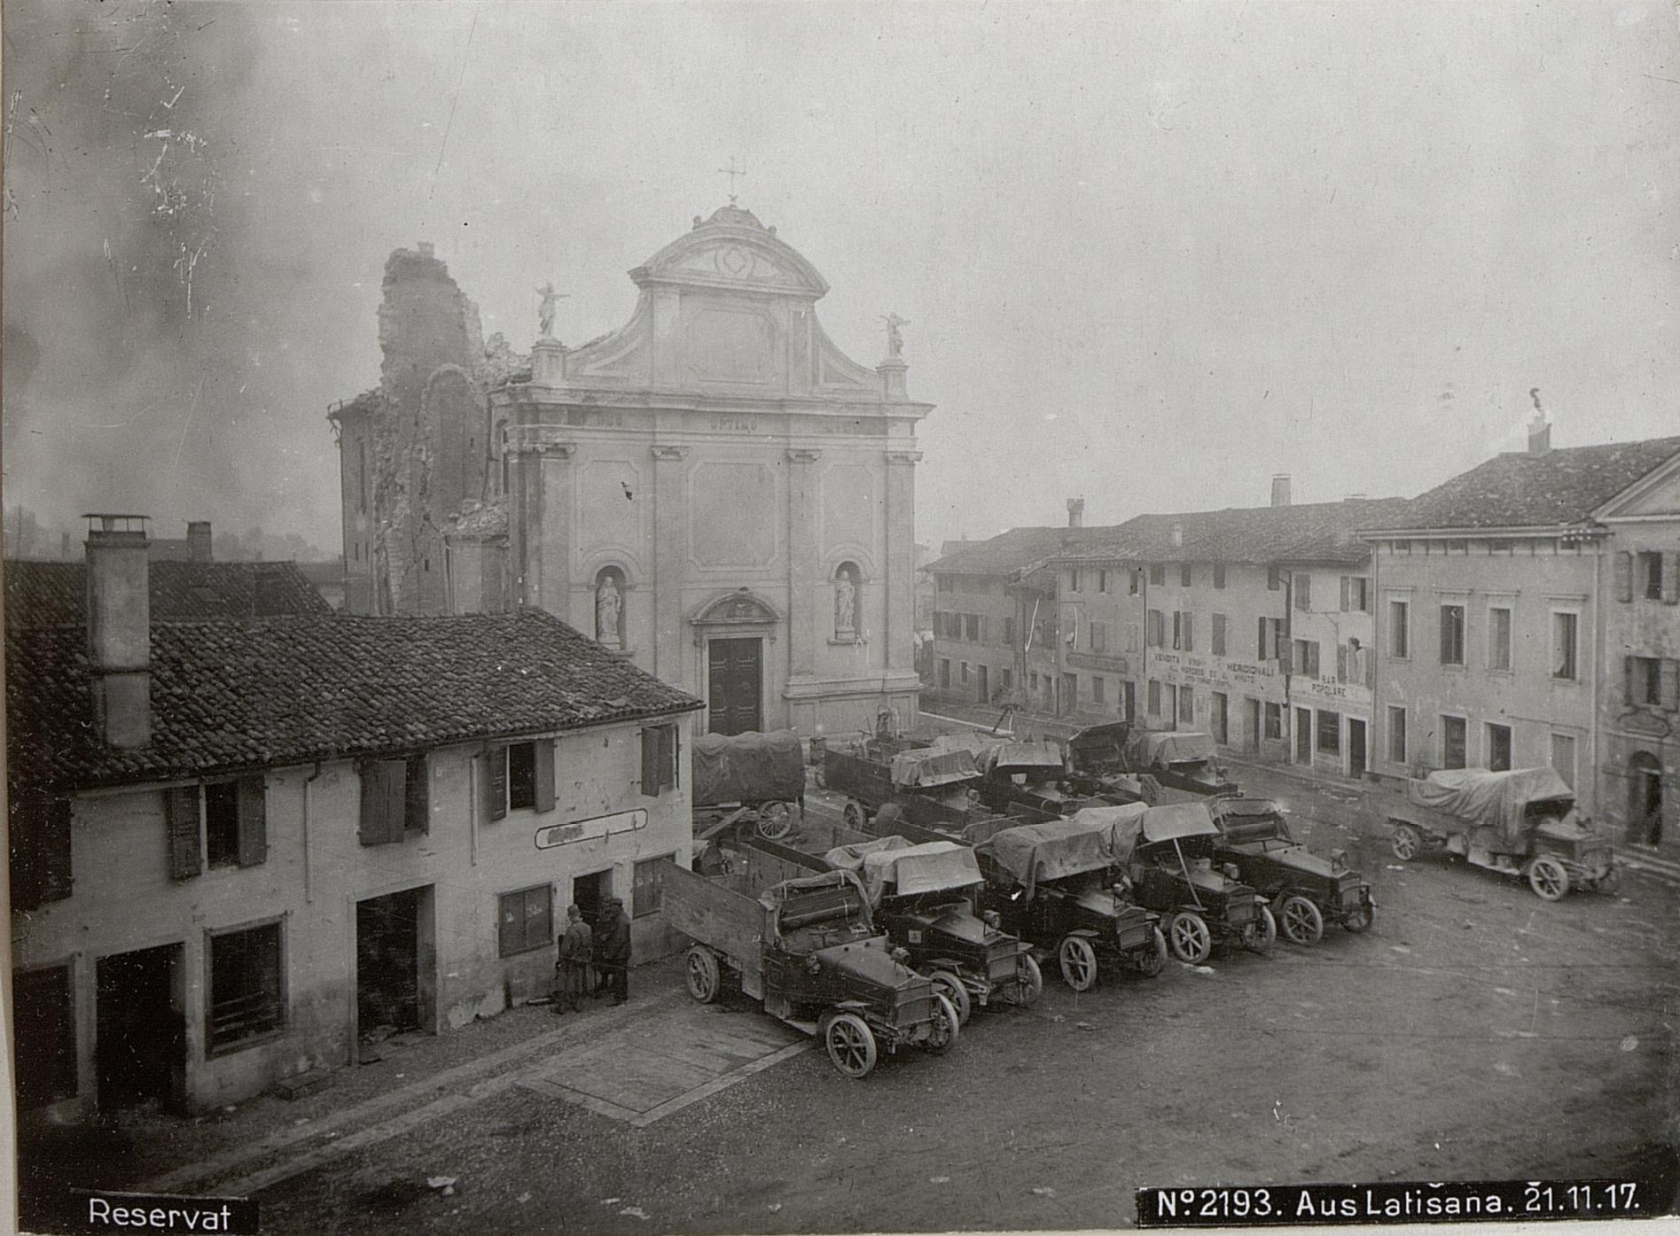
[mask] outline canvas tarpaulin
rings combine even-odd
[[[856,872],[862,869],[866,856],[887,851],[896,851],[910,848],[915,844],[902,836],[891,835],[860,842],[846,844],[832,848],[823,855],[823,859],[832,867]]]
[[[952,842],[939,841],[897,849],[885,849],[864,855],[862,859],[862,879],[873,906],[883,894],[904,896],[964,888],[981,883],[983,879],[972,849]]]
[[[988,854],[1025,887],[1030,900],[1038,883],[1106,868],[1123,860],[1124,855],[1116,852],[1117,836],[1129,852],[1134,821],[1143,812],[1142,804],[1081,809],[1072,817],[1009,828],[998,832],[976,849]]]
[[[694,807],[731,803],[798,800],[805,792],[805,771],[801,742],[793,730],[768,733],[751,732],[728,736],[709,734],[696,738],[692,743],[693,803]]]
[[[983,767],[989,770],[1011,771],[1038,768],[1061,768],[1063,763],[1060,749],[1056,743],[1045,741],[1030,742],[1009,742],[998,744],[983,752],[980,758]]]
[[[978,777],[978,772],[972,752],[965,749],[944,751],[928,748],[901,752],[893,757],[891,767],[891,780],[895,785],[911,788],[929,788]]]
[[[1215,760],[1216,749],[1211,736],[1204,733],[1182,732],[1147,732],[1135,736],[1131,743],[1130,760],[1134,766],[1153,767],[1165,767],[1176,763]]]
[[[1574,793],[1554,768],[1533,768],[1497,772],[1477,769],[1442,770],[1430,773],[1427,778],[1407,780],[1407,796],[1410,802],[1448,814],[1475,825],[1496,828],[1503,843],[1514,844],[1522,837],[1524,811],[1529,803],[1545,800],[1564,800],[1573,805]]]

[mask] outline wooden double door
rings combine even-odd
[[[763,637],[749,637],[713,639],[708,641],[708,695],[709,707],[708,728],[711,733],[727,735],[763,730]]]

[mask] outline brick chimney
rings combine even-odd
[[[1282,473],[1273,475],[1271,489],[1271,507],[1286,507],[1291,505],[1291,481],[1290,474]]]
[[[190,521],[187,525],[187,556],[189,561],[198,562],[208,562],[213,560],[212,537],[212,525],[210,521]]]
[[[1174,522],[1170,527],[1170,537],[1171,543],[1174,548],[1182,548],[1183,544],[1184,528],[1182,522]]]
[[[86,563],[88,657],[96,728],[107,744],[120,750],[146,747],[151,739],[149,645],[148,540],[144,516],[90,514],[85,551]]]
[[[1067,526],[1071,528],[1081,528],[1083,524],[1083,514],[1085,502],[1082,497],[1067,499],[1067,507],[1068,517]]]
[[[1550,451],[1550,423],[1545,420],[1543,413],[1537,411],[1535,417],[1528,425],[1528,454],[1532,456],[1543,456]]]

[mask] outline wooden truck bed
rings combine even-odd
[[[669,861],[663,873],[662,911],[668,923],[678,931],[726,956],[732,966],[740,971],[743,991],[755,998],[762,998],[762,944],[768,911],[755,898],[739,890],[731,877],[706,878]]]

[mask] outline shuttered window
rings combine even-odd
[[[358,834],[361,844],[365,846],[395,843],[403,841],[406,806],[406,782],[407,760],[368,760],[360,767],[361,789],[361,807]]]
[[[251,1040],[278,1032],[284,1027],[285,1011],[281,921],[276,921],[249,928],[209,934],[210,988],[207,997],[207,1051],[213,1055]]]
[[[1309,574],[1297,573],[1293,577],[1293,588],[1295,608],[1301,611],[1311,611],[1311,586],[1312,578]]]
[[[19,910],[34,909],[45,903],[68,898],[72,890],[72,808],[70,799],[22,790],[12,796],[10,807],[9,848],[12,908]]]
[[[1222,613],[1213,613],[1212,618],[1211,650],[1213,654],[1222,656],[1227,654],[1227,616]]]
[[[1618,551],[1614,557],[1613,572],[1616,599],[1621,602],[1631,602],[1633,594],[1633,555],[1627,551]]]
[[[546,884],[502,895],[499,899],[499,955],[505,957],[549,946],[552,941],[552,887]]]
[[[641,791],[644,796],[656,797],[665,789],[674,788],[677,784],[677,761],[678,743],[677,728],[673,723],[644,727],[641,732]]]
[[[633,872],[632,901],[632,917],[641,918],[657,914],[662,906],[663,880],[662,874],[668,864],[674,860],[673,854],[636,862]]]
[[[500,820],[511,810],[532,809],[540,813],[552,810],[555,802],[555,744],[552,738],[493,747],[487,758],[489,775],[485,779],[485,809],[488,820]]]
[[[196,877],[203,869],[200,808],[200,789],[197,785],[172,788],[166,791],[165,808],[169,875],[174,881]]]

